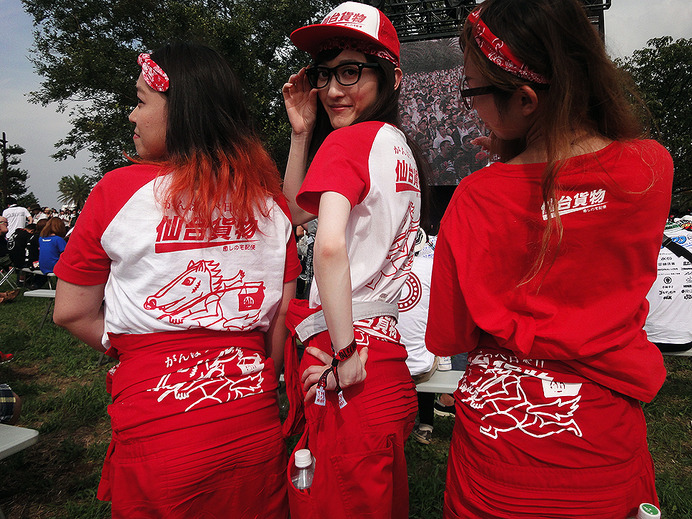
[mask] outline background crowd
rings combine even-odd
[[[79,211],[65,206],[59,210],[34,204],[26,208],[18,205],[15,199],[9,196],[7,206],[1,215],[6,227],[0,227],[0,267],[5,272],[14,267],[16,284],[32,289],[41,288],[46,282],[45,274],[52,273],[54,267],[69,238],[69,233],[74,227]]]
[[[427,71],[407,72],[402,85],[400,99],[402,127],[420,146],[432,167],[431,185],[457,185],[462,178],[488,164],[489,154],[479,146],[473,143],[473,139],[488,134],[485,126],[475,110],[467,110],[461,102],[459,95],[459,84],[462,74],[463,67],[459,66],[451,69]]]

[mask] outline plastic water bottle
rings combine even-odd
[[[643,503],[639,506],[636,517],[630,518],[631,519],[661,519],[661,513],[659,509],[655,505],[648,503]]]
[[[295,452],[295,464],[292,470],[291,478],[292,482],[296,489],[302,490],[310,488],[313,480],[315,465],[314,459],[309,449],[301,449]]]

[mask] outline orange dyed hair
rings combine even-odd
[[[195,153],[188,157],[170,157],[164,164],[164,168],[170,172],[171,181],[164,197],[165,205],[172,208],[179,216],[189,219],[191,215],[203,230],[212,230],[215,211],[227,204],[238,229],[254,232],[257,227],[256,212],[268,217],[267,207],[262,203],[268,195],[275,196],[281,193],[280,178],[275,164],[259,140],[255,138],[250,138],[239,146],[237,152],[233,157],[219,152],[215,158],[205,153]]]

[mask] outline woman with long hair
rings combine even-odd
[[[276,167],[252,129],[239,83],[225,59],[208,47],[177,42],[138,57],[137,104],[130,115],[138,157],[134,165],[110,172],[94,187],[55,271],[58,278],[54,319],[88,345],[119,360],[106,380],[113,402],[109,407],[113,436],[104,466],[98,498],[112,501],[112,517],[199,517],[286,518],[285,449],[281,433],[276,390],[282,365],[285,313],[300,270],[287,206]]]
[[[283,188],[289,200],[294,225],[319,217],[314,247],[314,276],[309,301],[295,301],[289,309],[287,324],[307,348],[298,369],[295,349],[287,349],[286,376],[292,399],[287,431],[303,416],[294,406],[305,397],[307,429],[297,447],[308,446],[317,460],[310,493],[290,488],[292,515],[304,517],[357,517],[408,518],[408,487],[403,445],[413,426],[416,413],[416,392],[405,362],[406,352],[396,328],[397,303],[410,268],[421,209],[421,189],[425,189],[424,170],[428,167],[416,145],[401,130],[398,118],[398,100],[402,74],[399,64],[399,42],[393,24],[375,7],[347,1],[330,12],[321,23],[295,30],[290,37],[297,47],[310,53],[314,62],[290,77],[282,90],[292,128],[291,146]],[[307,502],[307,509],[295,507],[297,502]]]
[[[652,461],[647,448],[646,426],[639,400],[648,402],[656,395],[666,375],[661,355],[642,329],[647,313],[646,293],[656,277],[658,252],[671,197],[673,166],[669,153],[655,141],[644,139],[642,127],[625,91],[624,83],[578,0],[487,0],[468,16],[461,37],[465,66],[461,95],[491,131],[490,150],[501,159],[467,177],[459,185],[441,223],[433,269],[427,345],[437,356],[469,352],[468,366],[456,392],[456,421],[450,448],[444,518],[630,517],[642,501],[657,504]]]

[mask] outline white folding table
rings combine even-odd
[[[38,441],[38,431],[31,429],[4,424],[0,424],[0,460],[20,451],[34,444]],[[0,519],[6,519],[1,509],[0,508]]]
[[[0,460],[5,458],[30,446],[37,442],[39,434],[37,430],[4,424],[0,424]]]

